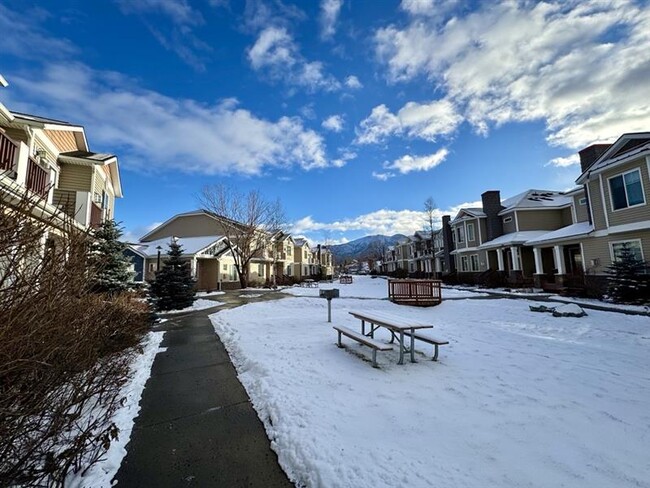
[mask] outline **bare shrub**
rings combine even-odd
[[[121,388],[129,378],[129,365],[137,351],[148,325],[148,307],[128,294],[113,296],[91,293],[93,270],[89,265],[90,237],[67,221],[46,216],[39,208],[39,202],[23,199],[9,204],[0,201],[0,485],[61,486],[69,473],[82,471],[99,460],[118,431],[110,419],[122,401]]]

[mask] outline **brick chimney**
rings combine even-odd
[[[497,190],[485,191],[481,196],[483,211],[487,215],[486,224],[487,232],[486,241],[491,240],[503,235],[503,227],[501,217],[497,214],[503,209],[500,198],[500,191]]]
[[[450,254],[453,249],[453,242],[450,224],[451,218],[449,215],[443,215],[442,218],[443,244],[444,246],[443,253],[447,271],[450,272],[455,272],[455,261]]]
[[[594,144],[579,151],[581,170],[583,173],[612,145],[608,144]]]

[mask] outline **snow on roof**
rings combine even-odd
[[[223,239],[223,236],[201,236],[197,237],[177,237],[177,243],[181,245],[183,251],[183,255],[193,255],[222,239]],[[134,245],[134,248],[145,254],[149,257],[157,256],[158,249],[156,249],[159,245],[162,249],[160,254],[166,254],[172,239],[170,236],[153,241]]]
[[[541,231],[523,231],[506,234],[498,237],[490,241],[488,241],[479,246],[480,249],[486,249],[499,247],[503,246],[524,244],[531,239],[534,239],[548,232],[543,230]]]
[[[592,225],[588,222],[580,222],[578,223],[569,225],[551,232],[547,232],[526,242],[527,245],[532,245],[544,242],[571,238],[587,234],[594,230]]]
[[[595,171],[603,168],[624,159],[626,159],[634,155],[645,151],[650,149],[650,142],[637,146],[628,151],[622,153],[613,158],[609,158],[601,160],[595,163],[592,167],[588,168],[588,172]]]
[[[452,224],[455,222],[459,221],[464,217],[460,217],[461,213],[466,213],[473,217],[486,217],[486,215],[481,208],[475,207],[471,207],[473,208],[461,208],[458,212],[457,216],[449,223]]]
[[[307,244],[307,240],[302,238],[294,238],[294,244],[299,247],[301,247]]]
[[[562,192],[549,190],[541,190],[531,189],[502,201],[502,205],[506,208],[499,213],[502,214],[510,211],[514,209],[547,208],[553,208],[562,207],[568,205],[572,202],[572,198]]]

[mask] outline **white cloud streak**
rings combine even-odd
[[[384,166],[387,169],[395,170],[402,174],[407,174],[414,171],[427,171],[434,168],[443,162],[446,158],[449,152],[445,147],[432,154],[425,156],[416,156],[406,155]]]
[[[346,78],[344,82],[347,87],[351,89],[355,90],[359,89],[363,87],[363,85],[360,81],[357,76],[353,75],[351,75]]]
[[[96,71],[78,63],[49,64],[39,76],[13,77],[14,86],[20,91],[21,99],[30,100],[30,107],[38,107],[37,113],[45,112],[87,126],[91,143],[109,150],[124,154],[120,162],[128,167],[151,171],[169,169],[206,174],[221,174],[231,172],[253,175],[260,174],[268,167],[298,166],[306,170],[328,166],[323,138],[318,134],[304,127],[299,117],[283,117],[274,121],[263,119],[240,107],[235,99],[223,100],[213,105],[204,105],[190,99],[174,99],[150,90],[141,89],[132,81],[117,73]]]
[[[333,37],[336,31],[336,26],[343,2],[343,0],[321,0],[320,9],[321,37],[324,39],[329,39]]]
[[[324,120],[322,123],[322,127],[328,130],[338,133],[342,131],[344,127],[344,123],[343,116],[339,115],[332,115]]]
[[[557,167],[568,167],[580,164],[580,158],[578,154],[574,154],[567,157],[559,157],[552,159],[548,162],[549,165]]]
[[[548,132],[547,139],[550,144],[577,149],[597,140],[614,140],[620,133],[646,130],[650,125],[650,36],[650,10],[645,2],[630,0],[609,0],[537,2],[519,2],[503,0],[466,15],[449,18],[447,22],[415,15],[404,28],[392,25],[377,30],[374,37],[378,57],[386,64],[388,80],[392,82],[411,81],[422,75],[430,80],[435,88],[446,93],[445,100],[481,133],[486,133],[490,127],[512,122],[545,121]],[[411,12],[428,2],[418,3],[414,0],[402,2],[402,7]]]
[[[356,143],[361,144],[370,144],[381,143],[391,136],[398,135],[421,138],[432,142],[441,136],[447,136],[453,133],[462,121],[462,116],[457,112],[453,104],[447,100],[438,100],[423,104],[411,102],[404,105],[395,115],[383,104],[375,107],[367,118],[361,122],[357,131]]]
[[[255,42],[248,51],[248,59],[253,69],[267,75],[273,80],[281,80],[290,85],[303,87],[313,92],[318,90],[333,91],[341,88],[340,82],[325,72],[323,64],[318,61],[307,61],[300,53],[298,46],[286,28],[277,26],[268,26],[260,32]]]

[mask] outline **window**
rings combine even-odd
[[[227,264],[223,264],[222,266],[222,270],[225,271],[229,270],[228,269],[228,265]]]
[[[464,233],[464,228],[462,227],[457,227],[456,232],[457,230],[457,242],[459,243],[463,243],[464,241],[465,234]]]
[[[586,197],[583,197],[578,200],[579,205],[586,205],[587,201]]]
[[[462,256],[461,259],[461,271],[465,271],[463,272],[469,271],[468,262],[468,257],[466,256]]]
[[[290,256],[292,255],[292,251],[291,247],[288,247],[287,250],[287,255]]]
[[[610,246],[612,262],[619,261],[621,252],[626,244],[633,255],[638,259],[644,261],[640,238],[635,240],[627,241],[610,242]]]
[[[467,226],[467,237],[468,241],[474,241],[475,239],[474,224],[472,223],[468,223]]]
[[[503,219],[503,223],[508,223],[512,222],[513,218],[511,217],[506,217]]]
[[[645,203],[641,181],[640,171],[638,169],[609,178],[609,183],[612,209],[617,210],[643,204]]]
[[[264,265],[260,264],[258,264],[258,276],[263,277],[264,275]]]
[[[474,254],[470,256],[471,266],[471,271],[479,271],[479,262],[478,255],[476,254]]]

